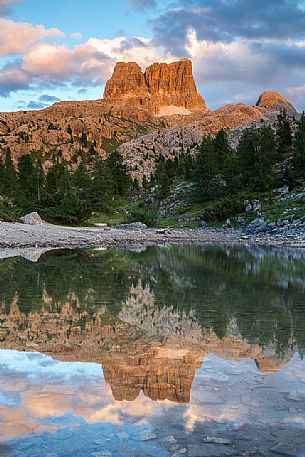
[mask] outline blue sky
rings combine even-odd
[[[278,90],[301,110],[305,107],[305,15],[304,2],[297,0],[196,0],[114,0],[54,0],[50,2],[39,0],[0,0],[0,111],[7,111],[45,107],[57,100],[94,99],[102,96],[104,85],[117,61],[137,61],[143,68],[155,61],[170,61],[185,57],[192,58],[197,86],[211,109],[227,103],[244,102],[254,104],[262,90]]]

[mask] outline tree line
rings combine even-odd
[[[47,220],[65,223],[79,223],[85,220],[95,211],[106,211],[111,212],[112,203],[115,197],[125,195],[130,186],[130,179],[127,168],[123,163],[122,158],[118,152],[114,152],[105,160],[95,154],[86,154],[80,151],[81,158],[76,164],[71,161],[62,160],[59,153],[54,150],[43,156],[41,152],[37,151],[21,156],[16,165],[12,159],[10,149],[7,148],[4,159],[0,161],[0,195],[10,201],[18,214],[23,214],[33,211],[37,211]]]

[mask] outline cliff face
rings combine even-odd
[[[126,63],[121,62],[116,65],[113,75],[106,85],[104,95],[104,100],[110,103],[131,106],[146,109],[153,114],[162,114],[162,107],[178,107],[182,108],[181,113],[188,114],[183,110],[206,110],[206,106],[204,100],[199,94],[193,77],[192,66],[192,62],[187,59],[181,59],[180,61],[169,64],[163,63],[155,63],[147,68],[143,75],[140,66],[134,62]]]
[[[145,79],[140,66],[136,62],[123,63],[125,62],[120,62],[116,64],[113,74],[111,78],[107,83],[105,88],[104,99],[106,100],[119,99],[124,96],[128,97],[133,96],[146,96],[148,91],[147,90]]]

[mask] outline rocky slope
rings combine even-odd
[[[102,101],[69,102],[59,102],[46,109],[35,111],[26,111],[6,113],[0,113],[0,157],[4,157],[9,147],[13,160],[32,151],[41,151],[45,153],[52,151],[68,160],[80,149],[87,153],[92,145],[101,156],[105,156],[110,149],[121,143],[137,137],[151,128],[155,128],[161,126],[160,119],[154,117],[144,110],[135,110],[125,106],[123,110],[119,106],[113,107]],[[87,146],[82,139],[85,134],[87,142]]]
[[[278,114],[285,108],[289,116],[297,116],[297,112],[285,98],[275,93],[266,92],[260,96],[256,106],[252,107],[242,103],[235,105],[226,105],[214,111],[199,112],[186,116],[172,116],[164,119],[166,127],[162,129],[155,129],[147,134],[121,145],[119,150],[131,171],[131,175],[140,182],[145,174],[149,178],[154,169],[156,158],[161,155],[168,159],[172,159],[184,153],[194,154],[203,137],[208,134],[214,135],[223,128],[231,131],[230,137],[231,143],[235,145],[243,130],[251,126],[259,127],[265,123],[273,124],[276,120]]]

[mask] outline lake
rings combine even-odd
[[[41,254],[0,260],[0,456],[21,457],[59,457],[74,456],[106,457],[297,456],[305,456],[305,275],[305,250],[213,245],[175,245],[133,249],[57,250]]]

